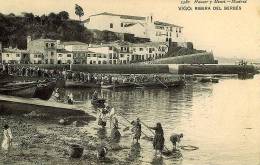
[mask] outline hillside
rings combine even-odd
[[[18,48],[25,49],[26,47],[26,39],[29,34],[33,38],[46,38],[59,39],[64,41],[68,41],[75,40],[87,43],[91,42],[93,39],[93,34],[87,29],[82,26],[79,21],[69,19],[69,14],[64,11],[57,14],[51,13],[48,15],[37,16],[30,13],[25,13],[21,16],[17,16],[13,14],[5,15],[0,13],[0,40],[3,44],[4,47],[11,46],[17,46]]]

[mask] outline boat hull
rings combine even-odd
[[[92,83],[83,82],[75,81],[66,81],[65,83],[65,87],[70,88],[100,88],[100,84]]]
[[[34,96],[37,86],[35,85],[31,85],[29,86],[22,86],[22,87],[20,86],[16,87],[0,88],[0,94],[8,95],[12,96],[16,96],[26,98],[32,98]]]
[[[34,96],[32,97],[37,98],[44,100],[49,100],[52,95],[53,92],[56,86],[56,82],[52,81],[54,82],[50,82],[43,84],[38,84],[34,95]]]

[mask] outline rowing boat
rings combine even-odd
[[[34,96],[37,86],[38,85],[29,85],[25,86],[21,86],[7,87],[1,87],[0,90],[0,94],[8,95],[12,96],[16,96],[26,98],[32,98]]]

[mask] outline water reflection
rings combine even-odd
[[[129,153],[129,159],[157,164],[224,164],[228,165],[245,164],[255,165],[260,163],[260,139],[260,110],[260,76],[255,76],[255,78],[248,80],[226,79],[221,79],[218,84],[206,83],[190,83],[185,88],[173,89],[137,89],[116,91],[110,90],[99,90],[99,96],[107,99],[108,103],[115,107],[115,110],[126,117],[131,121],[138,117],[147,125],[152,126],[161,121],[165,134],[165,143],[167,147],[171,146],[169,138],[172,133],[184,133],[183,144],[198,146],[199,150],[190,152],[182,150],[183,159],[169,157],[160,159],[154,157],[153,152],[152,143],[144,139],[140,139],[140,150],[135,150],[135,146],[131,146]],[[68,92],[72,92],[76,100],[81,100],[88,104],[94,89],[72,89],[63,91],[65,96]],[[125,136],[126,132],[122,132],[121,144],[129,144],[131,137]],[[151,137],[152,135],[147,128],[142,127],[142,130]],[[119,122],[127,123],[122,118]],[[93,108],[90,104],[89,108]]]

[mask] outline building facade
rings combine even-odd
[[[63,45],[63,47],[66,51],[74,53],[73,54],[73,63],[76,64],[87,64],[88,47],[88,44],[76,41],[72,41],[68,42],[64,42],[60,45]]]
[[[30,53],[31,54],[42,54],[42,63],[47,64],[57,64],[57,42],[56,40],[48,39],[41,39],[31,40],[31,39],[29,36],[27,39],[27,49]]]
[[[73,53],[69,51],[63,50],[59,50],[58,48],[57,53],[57,64],[73,64],[74,60],[73,59]]]
[[[168,23],[159,21],[154,21],[154,19],[152,15],[145,17],[125,15],[114,14],[105,12],[103,13],[98,14],[94,15],[91,15],[85,22],[85,26],[89,29],[106,30],[119,33],[127,33],[134,34],[136,38],[137,37],[142,38],[148,38],[153,42],[184,42],[183,33],[183,27]]]
[[[28,58],[29,53],[25,50],[21,50],[16,48],[11,48],[11,47],[9,48],[4,48],[2,51],[1,56],[1,60],[2,64],[14,64],[29,63],[29,56]]]

